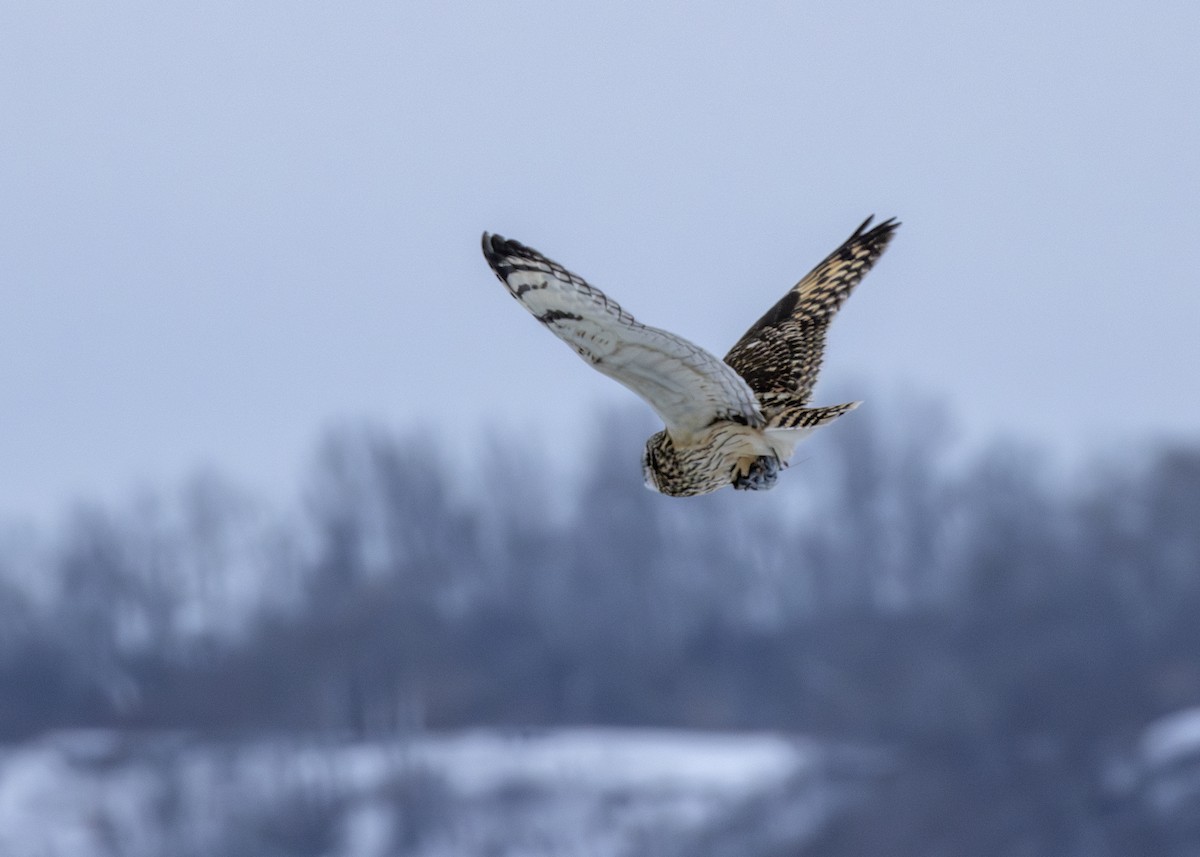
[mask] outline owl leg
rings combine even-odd
[[[742,458],[734,468],[731,480],[734,488],[738,490],[766,490],[774,486],[782,467],[779,458],[773,455],[767,455],[751,458]]]

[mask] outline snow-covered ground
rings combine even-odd
[[[373,742],[275,737],[216,742],[175,734],[134,735],[102,731],[52,733],[23,745],[0,749],[0,854],[27,857],[199,857],[203,855],[370,857],[409,855],[416,857],[556,857],[735,853],[746,856],[811,836],[842,804],[844,790],[826,775],[825,751],[804,740],[769,734],[715,734],[651,730],[573,729],[518,734],[480,731]]]
[[[1159,817],[1191,817],[1193,827],[1200,827],[1200,708],[1188,708],[1157,720],[1144,731],[1140,744],[1141,780],[1144,784],[1144,797]]]

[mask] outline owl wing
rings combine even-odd
[[[635,392],[649,403],[676,439],[703,429],[716,420],[727,419],[754,426],[763,426],[763,417],[751,386],[728,364],[676,334],[639,323],[610,298],[558,264],[516,241],[484,233],[482,240],[484,257],[513,297],[592,366]]]
[[[828,324],[847,297],[887,247],[899,223],[890,219],[868,230],[872,218],[868,217],[853,235],[793,287],[788,293],[746,332],[725,357],[725,361],[741,375],[764,402],[785,401],[795,407],[809,401],[821,365]]]

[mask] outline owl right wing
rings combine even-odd
[[[507,290],[535,317],[599,371],[626,386],[649,403],[677,441],[723,418],[756,427],[765,424],[755,394],[734,368],[703,349],[675,334],[639,323],[617,303],[573,273],[521,243],[484,232],[482,242],[484,256]]]
[[[892,218],[869,229],[872,218],[868,219],[839,247],[787,292],[732,348],[725,359],[748,383],[763,403],[784,402],[793,407],[805,404],[810,398],[822,361],[828,324],[853,289],[871,268],[889,244],[899,223]]]

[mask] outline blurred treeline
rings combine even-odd
[[[568,476],[518,437],[492,439],[477,465],[450,464],[430,436],[348,428],[325,436],[296,511],[274,511],[212,473],[197,477],[175,493],[144,496],[119,508],[81,507],[52,535],[8,528],[0,540],[0,736],[8,741],[62,726],[183,727],[196,730],[331,729],[363,734],[470,725],[625,724],[784,730],[888,745],[1011,785],[1065,781],[1071,802],[1092,791],[1099,767],[1155,717],[1200,701],[1200,446],[1144,449],[1068,471],[1034,448],[1010,441],[969,452],[950,444],[937,408],[865,407],[817,436],[775,492],[671,500],[640,486],[639,450],[652,424],[622,412],[599,415],[579,473]],[[1059,800],[1024,789],[1031,803]]]

